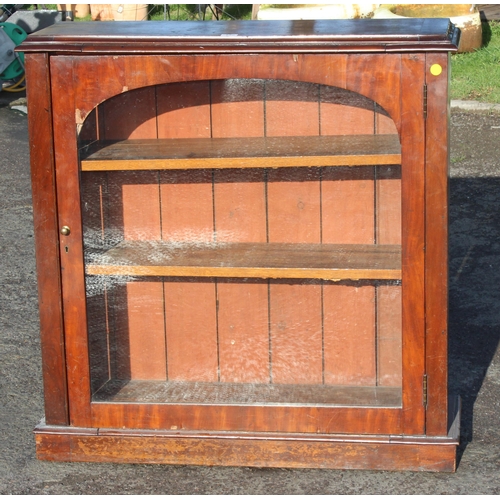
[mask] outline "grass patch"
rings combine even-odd
[[[500,103],[500,22],[483,23],[483,47],[472,53],[456,54],[452,55],[451,99],[474,100],[482,102]]]

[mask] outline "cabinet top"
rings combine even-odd
[[[65,22],[59,23],[29,35],[18,49],[24,52],[44,52],[94,54],[200,53],[295,53],[318,52],[328,53],[357,52],[388,52],[457,51],[460,30],[446,18],[404,18],[397,19],[319,20],[287,21],[187,21]]]

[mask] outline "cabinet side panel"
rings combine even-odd
[[[169,380],[200,381],[218,381],[218,358],[216,312],[216,300],[214,280],[210,279],[187,279],[185,280],[166,280],[164,284],[165,290],[165,313],[167,329],[167,367]]]
[[[448,54],[428,54],[426,61],[426,76],[428,92],[428,108],[426,134],[426,276],[426,370],[428,377],[428,403],[426,419],[426,434],[431,435],[446,435],[448,431],[447,427],[448,401],[447,339],[448,319],[448,216],[449,112],[448,87],[450,76],[450,60]],[[434,75],[429,71],[433,64],[439,64],[443,70],[440,75]]]
[[[29,117],[28,124],[29,133],[34,229],[36,248],[39,310],[46,423],[54,425],[68,425],[68,410],[65,355],[61,297],[61,289],[58,238],[58,228],[54,163],[53,135],[48,56],[44,54],[26,54],[26,74]]]

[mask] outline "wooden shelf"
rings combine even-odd
[[[355,166],[401,164],[399,136],[393,134],[381,135],[331,136],[281,137],[247,138],[184,139],[135,140],[94,143],[82,151],[81,171],[188,169],[219,168],[268,168],[291,167],[336,166]]]
[[[243,243],[194,244],[160,241],[124,241],[103,254],[92,257],[92,262],[87,263],[86,270],[89,275],[171,276],[186,276],[240,278],[289,278],[339,280],[380,279],[391,280],[401,280],[401,248],[397,245],[341,245],[327,244]]]
[[[116,380],[106,383],[93,397],[93,402],[135,402],[159,404],[189,404],[232,405],[278,405],[321,406],[378,407],[401,407],[401,387],[362,386],[332,386],[316,384],[279,384],[245,383],[194,382],[180,381],[156,381],[132,380],[124,381]]]

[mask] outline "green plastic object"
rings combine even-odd
[[[20,59],[16,58],[0,75],[0,80],[12,80],[16,79],[24,74],[24,53],[17,53]],[[15,24],[6,22],[0,23],[0,27],[14,43],[16,47],[27,37],[27,33],[21,28]]]

